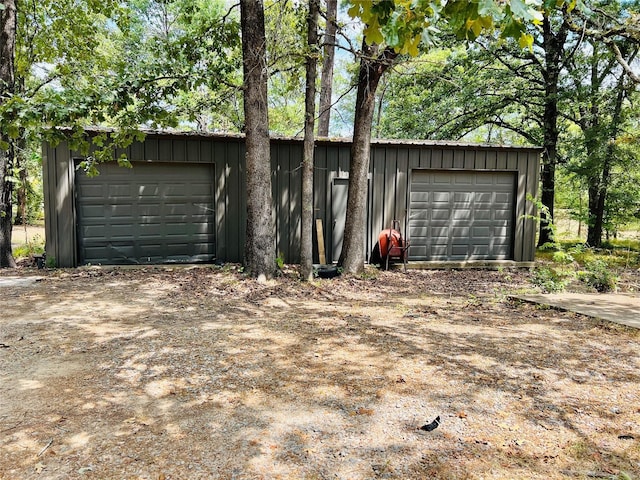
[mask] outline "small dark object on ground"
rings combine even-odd
[[[430,423],[422,426],[420,429],[429,432],[434,430],[438,427],[440,423],[440,416],[438,416]]]
[[[339,271],[337,266],[329,265],[321,265],[316,268],[317,276],[321,278],[332,278],[336,277],[340,275],[340,271]]]
[[[618,436],[618,439],[629,440],[633,440],[635,437],[632,435],[627,434],[623,434]]]
[[[34,260],[38,269],[44,269],[46,262],[46,253],[41,253],[43,254],[34,254],[33,257]]]

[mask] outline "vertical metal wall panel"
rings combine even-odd
[[[290,256],[289,247],[289,218],[290,214],[289,201],[290,194],[289,187],[289,179],[291,168],[290,146],[286,144],[272,144],[272,170],[275,174],[272,185],[274,205],[274,212],[276,231],[276,255],[282,254],[287,262]]]
[[[420,166],[420,150],[417,148],[407,147],[408,149],[409,165],[409,170],[406,172],[409,173],[413,169],[421,167]]]
[[[221,259],[228,258],[229,228],[225,228],[230,221],[229,213],[228,184],[227,180],[230,170],[229,160],[226,151],[227,144],[220,142],[203,142],[211,152],[210,157],[217,166],[215,170],[216,176],[215,200],[216,204],[216,249],[216,258]]]
[[[227,213],[227,221],[223,224],[226,231],[226,239],[227,243],[226,247],[227,255],[221,259],[232,262],[242,261],[244,254],[244,236],[246,217],[246,205],[243,199],[246,195],[241,195],[245,188],[243,167],[244,163],[239,161],[242,154],[239,144],[235,142],[230,142],[226,144],[225,154],[227,159],[227,185],[226,196],[228,208]]]
[[[286,260],[291,263],[300,263],[301,229],[302,201],[302,165],[303,149],[301,145],[295,144],[291,144],[291,164],[292,168],[290,173],[289,188],[290,193],[289,204],[290,217],[289,224],[289,256]]]
[[[420,149],[420,161],[419,168],[434,168],[436,169],[443,168],[443,151],[440,149]]]
[[[56,150],[49,144],[44,144],[42,156],[43,180],[43,197],[45,208],[44,214],[45,216],[45,250],[50,256],[55,256],[55,250],[57,247],[57,238],[58,234],[56,224],[57,220],[55,196],[57,191],[54,185],[53,179],[55,178],[56,156]]]
[[[74,197],[73,181],[75,174],[75,170],[68,146],[67,142],[62,142],[56,149],[56,179],[55,184],[58,195],[56,199],[57,203],[56,220],[59,237],[62,241],[58,243],[56,250],[56,265],[62,267],[75,266],[77,261],[75,248],[76,240]]]
[[[158,161],[165,162],[171,162],[173,157],[173,149],[172,140],[165,138],[160,138],[158,141]]]
[[[159,160],[159,138],[151,138],[150,139],[148,135],[144,142],[145,147],[144,151],[145,155],[145,159],[148,161],[155,161]]]
[[[385,228],[383,221],[385,201],[384,195],[385,173],[386,162],[385,155],[385,147],[376,147],[372,149],[372,157],[371,159],[372,167],[370,183],[370,194],[369,198],[370,210],[369,216],[367,224],[369,233],[368,238],[365,238],[365,252],[370,252],[372,248],[372,237],[375,237],[375,233],[380,231]]]
[[[186,158],[189,162],[196,163],[205,163],[202,158],[200,149],[201,141],[197,139],[190,139],[186,141],[185,149],[186,151]]]
[[[384,148],[385,156],[384,187],[382,226],[386,229],[396,217],[397,207],[396,209],[397,199],[396,179],[398,175],[397,164],[397,150],[388,147]]]
[[[324,186],[326,182],[326,171],[328,148],[326,144],[316,145],[314,160],[313,198],[313,225],[312,229],[313,251],[313,259],[317,258],[318,254],[317,246],[319,241],[316,226],[316,220],[320,218],[323,222],[323,227],[327,223],[323,216],[325,211],[324,207],[326,200],[326,192]],[[323,240],[328,241],[326,237]]]
[[[535,257],[537,224],[534,219],[537,213],[535,203],[527,198],[526,203],[525,213],[528,217],[525,223],[526,227],[524,232],[525,244],[523,252],[523,259],[527,259],[532,261]],[[532,198],[536,198],[538,194],[540,163],[540,155],[536,152],[528,152],[527,171],[526,194],[531,196]]]
[[[210,161],[215,162],[213,158],[213,151],[214,145],[221,142],[214,142],[203,140],[204,141],[198,142],[200,150],[200,158],[202,162],[207,163]],[[221,160],[223,159],[218,159]]]
[[[486,154],[486,160],[485,169],[489,170],[496,169],[497,167],[497,151],[488,151]]]

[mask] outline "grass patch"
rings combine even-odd
[[[44,239],[39,235],[35,235],[32,240],[13,249],[13,254],[15,258],[27,258],[37,254],[43,254],[45,250],[45,243]]]

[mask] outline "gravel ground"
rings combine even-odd
[[[0,285],[0,478],[5,479],[277,479],[338,479],[415,478],[469,479],[640,478],[640,336],[637,331],[572,314],[511,302],[506,294],[531,288],[528,271],[371,272],[364,278],[343,278],[300,284],[291,272],[264,285],[244,278],[236,266],[195,268],[93,269],[36,272],[43,277],[30,285]]]

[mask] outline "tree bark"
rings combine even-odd
[[[308,52],[306,60],[305,120],[303,147],[302,174],[302,200],[301,237],[300,257],[301,267],[300,271],[302,280],[310,282],[313,278],[313,188],[314,166],[314,145],[315,141],[314,134],[315,121],[317,62],[319,0],[309,0],[309,8],[307,22],[308,31],[307,36]]]
[[[371,128],[375,109],[376,90],[383,74],[390,66],[397,55],[392,49],[386,49],[380,53],[377,45],[368,45],[363,41],[362,57],[360,64],[354,122],[354,130],[351,151],[351,158],[349,174],[349,185],[343,246],[339,262],[345,272],[353,274],[361,273],[364,269],[365,254],[364,250],[365,240],[365,233],[364,228],[367,212],[368,175],[370,159]]]
[[[543,121],[543,164],[541,178],[542,191],[541,196],[541,202],[548,210],[541,212],[541,222],[538,243],[539,247],[554,241],[552,237],[552,227],[554,215],[555,191],[555,174],[558,158],[557,146],[558,142],[558,86],[563,54],[569,26],[564,21],[554,35],[551,19],[546,14],[543,21],[543,46],[545,54],[545,63],[543,74],[545,91]]]
[[[321,78],[321,82],[319,106],[318,136],[328,137],[329,133],[332,99],[332,94],[333,74],[335,54],[335,48],[337,25],[337,0],[327,0],[326,25],[325,33],[323,41],[324,45],[324,54]]]
[[[269,126],[268,120],[267,87],[268,74],[266,58],[266,45],[263,2],[259,0],[242,0],[240,4],[241,8],[241,20],[244,86],[244,106],[246,141],[246,177],[247,199],[247,220],[245,254],[245,268],[248,274],[261,280],[273,277],[276,268],[275,255],[275,233],[272,214],[272,199]]]
[[[622,106],[625,96],[624,81],[625,75],[623,74],[618,83],[616,101],[611,119],[611,126],[609,129],[609,138],[606,139],[607,144],[602,161],[602,171],[599,175],[593,186],[590,179],[589,196],[589,216],[590,220],[587,233],[587,245],[597,248],[601,247],[607,196],[609,184],[611,179],[611,171],[614,159],[615,152],[614,141],[617,137],[621,120],[622,110]]]
[[[11,202],[13,183],[9,180],[12,175],[14,159],[14,150],[11,146],[11,141],[3,123],[0,127],[0,267],[16,267],[12,252],[11,244],[12,224],[12,200]],[[3,102],[14,93],[15,87],[15,47],[17,23],[16,7],[15,0],[3,0],[4,9],[0,10],[0,102]]]

